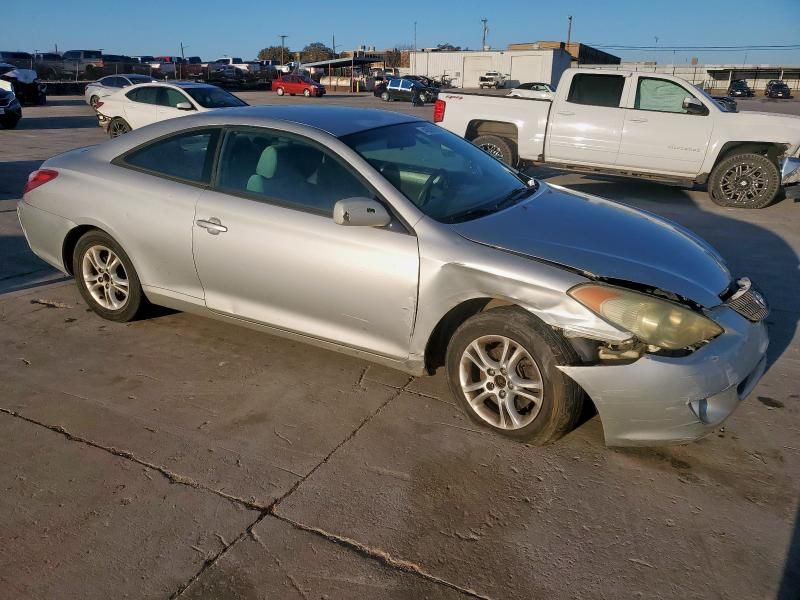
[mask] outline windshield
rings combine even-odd
[[[429,217],[444,223],[456,223],[481,217],[511,205],[536,190],[537,186],[532,180],[531,185],[506,166],[469,142],[431,123],[413,122],[372,129],[343,137],[342,141],[364,158],[407,198]]]
[[[214,87],[204,87],[192,88],[183,88],[197,103],[206,108],[215,108],[232,107],[247,106],[247,104],[235,96],[221,89]]]

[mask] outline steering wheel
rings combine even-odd
[[[419,207],[421,208],[425,206],[429,203],[432,189],[435,184],[447,177],[447,172],[443,169],[438,169],[431,174],[420,192],[418,197],[419,201]]]

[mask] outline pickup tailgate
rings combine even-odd
[[[497,135],[512,141],[517,147],[519,158],[526,160],[540,160],[544,153],[544,142],[551,105],[551,100],[528,99],[486,94],[443,92],[439,94],[439,100],[445,103],[443,113],[436,111],[435,122],[446,129],[471,141],[481,135]]]

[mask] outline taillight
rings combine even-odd
[[[104,103],[102,101],[98,100],[95,104],[95,109],[100,108]]]
[[[436,123],[442,122],[445,114],[446,102],[442,100],[437,99],[434,104],[433,122]]]
[[[29,175],[28,180],[23,191],[23,195],[58,177],[58,172],[50,169],[41,169],[33,172]]]

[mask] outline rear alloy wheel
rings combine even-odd
[[[472,140],[472,143],[503,163],[512,167],[515,167],[517,163],[516,146],[513,141],[503,137],[492,135],[481,135]]]
[[[386,102],[390,101],[389,100],[389,96],[388,92],[384,91],[381,95],[381,99]]]
[[[758,209],[768,206],[774,199],[778,193],[780,185],[780,177],[777,165],[766,157],[762,155],[753,153],[743,153],[730,156],[722,160],[712,171],[708,184],[709,193],[713,201],[720,206],[729,207]]]
[[[91,309],[104,318],[119,322],[125,322],[133,320],[146,303],[138,277],[127,255],[112,237],[101,231],[90,231],[79,239],[73,255],[73,271],[80,293]]]
[[[303,93],[305,97],[310,97],[311,93],[309,89],[305,89]]]
[[[467,320],[458,328],[449,342],[446,358],[446,370],[451,391],[472,421],[509,437],[534,444],[546,444],[561,437],[575,426],[582,411],[584,395],[580,387],[558,369],[558,365],[576,364],[580,359],[567,341],[526,311],[517,307],[502,307],[480,313]]]
[[[109,134],[111,138],[115,138],[125,134],[131,131],[130,125],[122,118],[116,117],[111,122],[109,125]]]
[[[280,88],[277,88],[276,92],[278,96],[283,96],[285,93],[284,89],[282,87],[278,87]]]
[[[99,101],[99,97],[96,95],[92,95],[90,98],[90,105],[92,108],[96,108]]]

